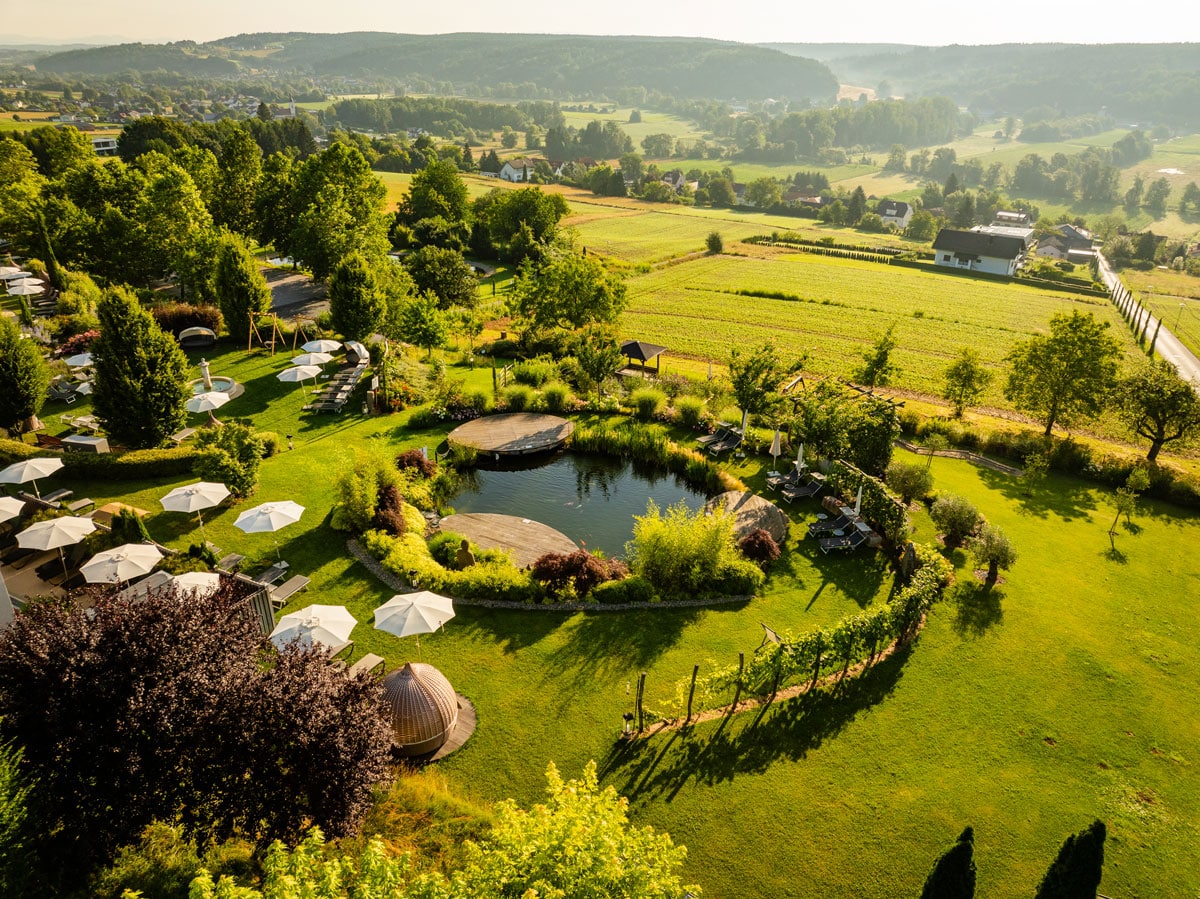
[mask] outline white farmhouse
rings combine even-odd
[[[891,225],[901,230],[905,229],[912,219],[914,212],[913,207],[908,203],[896,200],[884,199],[879,202],[876,210],[885,225]]]
[[[1020,237],[983,232],[942,229],[938,234],[933,244],[935,265],[1008,276],[1014,275],[1024,259],[1027,247],[1024,240]]]

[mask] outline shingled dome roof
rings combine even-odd
[[[385,676],[383,683],[386,704],[390,714],[395,745],[401,754],[410,756],[424,755],[435,751],[444,744],[457,722],[459,708],[455,692],[447,678],[432,665],[411,662]]]

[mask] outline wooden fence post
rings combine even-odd
[[[644,729],[643,704],[644,686],[646,678],[646,674],[644,671],[639,674],[636,696],[636,709],[638,728],[638,733],[641,734]]]
[[[744,652],[739,652],[739,668],[736,685],[735,696],[733,701],[731,714],[736,713],[742,687],[742,680],[744,669]]]
[[[696,680],[700,666],[697,663],[693,668],[687,706],[687,712],[685,720],[685,725],[690,722]]]

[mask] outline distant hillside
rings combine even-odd
[[[243,68],[323,76],[447,82],[458,89],[530,84],[563,96],[614,96],[619,92],[643,88],[681,98],[781,98],[829,101],[836,95],[837,81],[825,64],[754,45],[686,38],[609,37],[489,34],[412,35],[362,32],[345,34],[292,33],[239,35],[206,44],[126,45],[50,55],[37,63],[40,71],[103,75],[126,70],[149,71],[159,69],[187,74],[226,74]]]
[[[58,52],[37,60],[36,65],[39,72],[111,75],[127,71],[147,72],[158,71],[174,72],[182,75],[205,76],[233,75],[240,71],[238,64],[222,55],[216,55],[191,41],[160,45],[135,43]]]
[[[1162,122],[1181,127],[1200,127],[1200,44],[1186,44],[1128,44],[1106,45],[1051,44],[1013,44],[976,46],[861,48],[866,51],[835,56],[820,53],[842,81],[873,86],[886,79],[897,94],[950,97],[982,112],[1042,118],[1098,113],[1102,110],[1124,122]],[[801,52],[812,49],[806,45],[796,45]]]
[[[882,43],[874,44],[831,43],[763,43],[758,46],[778,50],[790,55],[813,59],[827,63],[849,57],[876,56],[885,54],[906,52],[916,49],[916,45]]]

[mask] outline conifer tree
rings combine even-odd
[[[1069,836],[1062,846],[1056,859],[1047,871],[1037,891],[1035,899],[1095,899],[1102,877],[1106,828],[1102,821],[1096,820],[1082,832]]]
[[[976,867],[973,858],[973,828],[967,827],[958,838],[955,844],[939,858],[927,878],[920,899],[972,899],[975,893]]]

